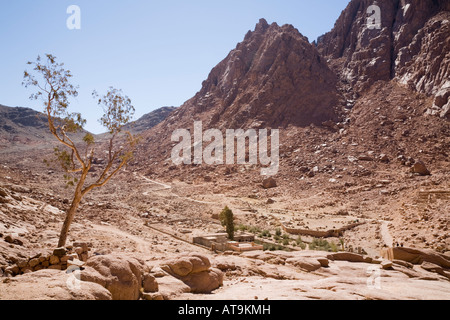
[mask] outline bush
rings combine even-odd
[[[246,231],[248,230],[248,226],[241,224],[240,225],[236,227],[236,230],[245,232]]]
[[[323,239],[319,239],[315,238],[309,245],[309,249],[312,250],[321,251],[325,251],[329,252],[333,251],[333,249],[331,245],[327,240]]]
[[[282,232],[280,228],[277,228],[275,233],[279,238],[282,234]]]
[[[248,229],[248,230],[250,233],[257,234],[261,233],[263,231],[258,227],[253,226]]]
[[[266,230],[265,230],[261,232],[260,236],[263,237],[271,237],[271,235],[270,231]]]
[[[298,237],[295,241],[297,246],[299,246],[302,250],[306,249],[306,245],[303,241],[299,235]]]

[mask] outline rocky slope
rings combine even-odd
[[[213,69],[199,92],[172,115],[178,124],[185,119],[190,121],[194,118],[205,121],[205,126],[218,128],[263,127],[283,127],[290,125],[306,126],[312,123],[319,124],[325,121],[337,119],[335,109],[340,102],[336,84],[337,78],[313,46],[292,25],[279,26],[274,22],[271,26],[262,18],[253,32],[249,31],[242,42],[221,62]]]
[[[166,119],[171,113],[177,109],[176,107],[163,107],[146,114],[137,120],[130,123],[125,126],[123,130],[129,130],[131,133],[136,134],[140,133],[152,128],[160,123]]]
[[[429,0],[425,1],[417,0],[386,0],[373,2],[368,0],[353,0],[342,13],[332,30],[318,39],[318,50],[332,65],[349,91],[358,94],[369,88],[375,81],[395,79],[413,89],[430,95],[434,95],[443,88],[447,88],[446,80],[450,78],[450,31],[450,3],[445,0]],[[379,6],[381,28],[371,28],[368,23],[368,18],[372,15],[372,11],[368,13],[368,8],[375,4]],[[447,105],[446,101],[438,101],[436,106],[444,111],[443,105]],[[442,116],[448,116],[445,111]]]
[[[12,108],[0,105],[0,148],[7,148],[11,146],[11,144],[33,144],[46,139],[51,135],[47,128],[47,119],[43,114],[28,108],[22,108],[20,107]]]
[[[46,151],[54,144],[55,140],[48,128],[48,121],[46,115],[42,113],[29,108],[15,107],[14,108],[0,105],[0,152],[10,153],[8,152],[22,151],[27,148],[34,148]],[[82,130],[72,135],[75,140],[81,140],[88,131]]]
[[[448,10],[447,1],[376,1],[382,10],[382,30],[368,30],[366,10],[372,1],[352,0],[332,31],[321,38],[317,46],[312,45],[292,26],[270,25],[263,19],[229,55],[213,69],[198,93],[159,124],[145,132],[133,162],[108,185],[85,198],[71,230],[70,242],[81,241],[89,244],[90,253],[99,257],[90,262],[87,278],[99,280],[100,285],[89,284],[84,294],[64,290],[56,294],[46,285],[61,285],[65,280],[61,273],[41,271],[0,282],[0,298],[60,297],[64,299],[115,298],[102,288],[120,272],[132,266],[116,255],[121,252],[138,256],[149,267],[151,292],[141,297],[152,299],[248,299],[256,295],[255,299],[416,299],[447,298],[449,294],[448,254],[450,246],[449,228],[450,192],[449,172],[450,128],[445,111],[448,106]],[[0,269],[7,278],[18,264],[35,256],[41,250],[53,250],[72,193],[61,185],[60,172],[47,169],[28,146],[23,144],[19,153],[9,145],[0,158]],[[264,189],[258,165],[222,166],[194,165],[174,165],[171,160],[171,134],[176,129],[190,129],[195,120],[203,120],[203,129],[280,128],[280,169],[272,186]],[[221,229],[217,216],[226,204],[234,211],[236,224],[272,246],[283,244],[292,252],[256,252],[240,255],[218,254],[192,244],[192,236],[215,233]],[[344,252],[335,253],[304,250],[299,246],[315,243],[313,237],[284,234],[277,239],[276,230],[286,223],[295,223],[314,231],[334,230],[344,220],[359,222],[356,227],[326,240],[338,251],[344,246]],[[217,288],[222,282],[220,272],[210,272],[209,265],[223,272],[223,285],[211,295],[193,294],[191,274],[167,272],[187,263],[179,253],[206,254],[209,261],[201,277]],[[24,294],[23,290],[37,281],[36,290]],[[134,295],[140,290],[141,281],[135,280]],[[392,249],[408,252],[400,256],[392,255]],[[378,258],[385,250],[389,262]],[[364,256],[354,251],[367,252]]]

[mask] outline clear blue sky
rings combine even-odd
[[[179,106],[198,92],[212,68],[227,56],[244,37],[248,30],[253,30],[260,18],[265,18],[269,23],[276,22],[281,25],[288,23],[293,25],[312,42],[320,35],[330,30],[349,0],[234,0],[230,1],[198,0],[183,1],[103,0],[13,0],[0,2],[0,104],[14,107],[23,106],[42,111],[42,104],[28,99],[31,91],[22,87],[21,82],[27,61],[34,61],[38,55],[53,54],[74,74],[73,83],[79,85],[79,97],[71,101],[71,111],[81,112],[88,121],[86,129],[95,133],[104,132],[97,120],[101,115],[101,109],[90,96],[94,89],[103,94],[109,86],[120,88],[131,98],[136,110],[135,118],[163,106]],[[69,30],[66,26],[66,21],[69,16],[66,12],[69,5],[78,5],[81,10],[81,30]]]

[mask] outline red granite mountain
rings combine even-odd
[[[318,39],[318,50],[329,63],[347,86],[347,90],[359,94],[368,89],[375,82],[379,80],[394,80],[406,85],[410,88],[429,95],[436,95],[441,91],[440,97],[434,107],[442,111],[442,117],[448,114],[443,112],[447,101],[450,84],[445,82],[450,78],[450,0],[353,0],[342,13],[331,31]],[[379,27],[373,28],[374,22],[379,22]],[[379,7],[379,12],[375,11],[374,6]],[[379,21],[372,20],[377,18],[378,13]]]
[[[336,86],[337,78],[327,65],[314,46],[291,25],[278,26],[275,22],[270,25],[262,18],[253,32],[249,31],[242,42],[222,61],[213,69],[197,94],[173,114],[173,119],[190,121],[194,118],[204,121],[208,126],[233,128],[248,127],[284,127],[290,125],[307,126],[312,123],[317,124],[338,118],[335,109],[341,100]]]

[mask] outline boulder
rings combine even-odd
[[[191,292],[191,288],[181,280],[172,276],[163,276],[165,277],[158,278],[159,292],[164,298],[164,300],[170,300],[172,296],[177,296],[184,293],[189,293]]]
[[[97,283],[107,289],[111,294],[113,300],[138,300],[140,296],[140,291],[142,283],[142,276],[144,267],[142,262],[136,258],[124,255],[116,254],[110,254],[112,255],[98,256],[91,257],[84,266],[85,270],[81,271],[81,280]]]
[[[415,173],[420,174],[418,175],[426,176],[431,174],[429,170],[427,168],[425,164],[421,161],[417,161],[414,165],[412,169],[412,172]]]
[[[39,259],[38,259],[34,258],[36,259],[31,259],[28,263],[31,268],[33,268],[37,266],[40,262],[39,263]],[[19,264],[18,266],[20,267]]]
[[[51,257],[50,255],[49,261],[51,265],[55,265],[59,264],[60,260],[58,256],[54,255],[52,255]]]
[[[329,260],[326,258],[317,258],[317,260],[321,265],[322,267],[327,268],[329,267]]]
[[[389,270],[393,269],[393,262],[388,260],[383,260],[380,265],[383,270]]]
[[[36,272],[28,273],[13,279],[6,285],[0,285],[0,300],[112,300],[110,292],[103,287],[95,283],[81,281],[77,283],[75,278],[71,275],[61,271],[55,270],[41,270]]]
[[[21,246],[23,245],[23,241],[21,239],[14,237],[11,235],[6,235],[4,239],[7,243],[13,244]]]
[[[379,157],[380,162],[387,163],[389,163],[390,159],[389,158],[386,154],[381,154]]]
[[[442,118],[450,119],[450,99],[449,102],[443,107],[441,111],[440,116]]]
[[[65,248],[61,247],[62,248],[58,248],[53,251],[53,255],[59,258],[60,258],[66,255],[67,252]]]
[[[148,273],[143,275],[143,281],[142,285],[144,293],[153,293],[158,292],[159,287],[155,277],[152,275]]]
[[[286,263],[291,264],[307,272],[312,272],[317,270],[321,268],[323,266],[322,265],[317,259],[300,257],[296,257],[294,258],[290,258],[286,260]]]
[[[182,281],[191,288],[191,293],[210,293],[218,288],[223,285],[223,273],[218,269],[212,268],[212,269],[196,273],[192,273],[182,278]]]
[[[142,297],[144,300],[153,301],[160,301],[164,300],[164,296],[160,293],[148,293],[144,292],[142,295]]]
[[[330,260],[340,261],[357,262],[366,262],[364,256],[358,254],[347,252],[338,252],[340,253],[336,253],[330,254],[326,257]]]
[[[446,105],[450,97],[450,81],[447,81],[436,94],[435,96],[434,105],[439,108],[441,108],[445,105]]]
[[[397,260],[404,261],[408,262],[412,264],[419,265],[425,262],[429,262],[447,269],[450,269],[450,258],[444,255],[428,249],[417,249],[401,247],[392,248],[384,249],[381,252],[381,256],[392,261]]]
[[[211,268],[211,264],[209,260],[206,256],[194,253],[186,255],[181,255],[171,260],[165,262],[160,268],[190,287],[191,292],[196,293],[209,293],[223,285],[223,274],[221,270],[213,268]]]
[[[161,268],[171,274],[177,277],[183,277],[188,275],[192,273],[196,273],[209,270],[211,266],[209,259],[205,256],[198,254],[192,254],[188,255],[182,255],[174,259],[167,261]]]
[[[271,177],[270,178],[264,179],[262,183],[263,188],[266,189],[275,188],[277,187],[277,183],[275,179]]]

